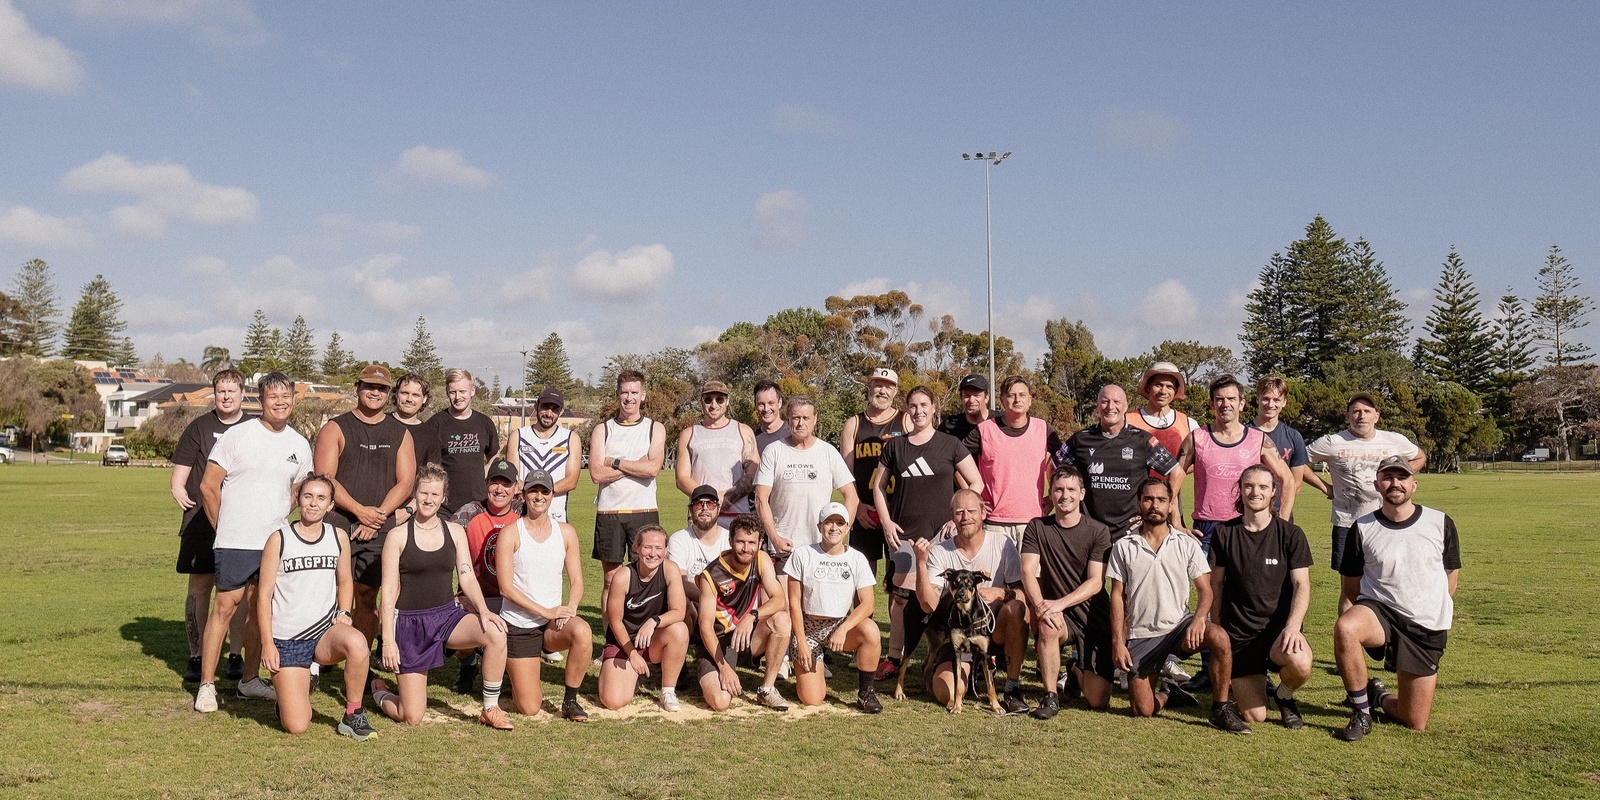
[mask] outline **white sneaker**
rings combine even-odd
[[[239,698],[271,700],[275,701],[277,697],[275,690],[259,677],[254,677],[238,683],[237,692]]]
[[[792,680],[793,672],[791,661],[788,655],[786,654],[777,674],[777,677],[783,680]]]
[[[1129,674],[1119,669],[1114,670],[1114,675],[1120,686],[1123,691],[1127,691],[1129,686],[1128,675]]]
[[[1162,676],[1176,683],[1181,684],[1190,680],[1193,676],[1183,668],[1181,661],[1172,655],[1169,655],[1163,665],[1161,672]]]
[[[542,658],[545,663],[554,665],[562,663],[564,660],[564,656],[560,651],[542,653]]]
[[[199,688],[194,703],[194,710],[203,713],[215,712],[218,708],[217,695],[214,683],[204,683]]]
[[[775,687],[759,687],[756,692],[757,701],[764,706],[779,711],[788,711],[789,705]]]
[[[681,705],[676,695],[675,689],[670,687],[662,687],[660,694],[660,704],[665,711],[674,713],[682,711]]]
[[[833,674],[830,668],[824,665],[824,670],[825,679],[831,680],[833,678]]]

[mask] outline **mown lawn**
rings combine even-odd
[[[1384,725],[1356,746],[1335,741],[1330,732],[1343,724],[1342,689],[1330,671],[1335,578],[1327,568],[1327,503],[1308,491],[1300,514],[1318,558],[1308,630],[1320,669],[1301,696],[1309,727],[1297,733],[1264,723],[1250,737],[1233,737],[1208,729],[1200,709],[1182,709],[1156,720],[1134,721],[1119,697],[1110,715],[1070,708],[1048,723],[969,712],[955,718],[917,695],[870,719],[848,710],[843,701],[854,696],[854,675],[836,665],[836,704],[819,712],[781,715],[745,704],[715,719],[699,705],[697,688],[682,692],[689,709],[676,720],[655,713],[652,692],[619,715],[600,714],[587,726],[513,716],[519,730],[497,734],[468,719],[476,703],[447,691],[454,667],[436,673],[429,722],[411,730],[378,720],[379,737],[361,745],[335,735],[337,670],[324,676],[312,732],[297,738],[280,733],[268,704],[226,699],[218,714],[197,715],[179,677],[186,654],[181,624],[182,577],[172,573],[177,515],[164,470],[12,465],[0,468],[0,795],[55,797],[325,797],[554,796],[1171,797],[1600,797],[1600,591],[1594,578],[1600,555],[1592,521],[1600,516],[1600,473],[1424,475],[1418,500],[1451,513],[1462,531],[1464,565],[1456,619],[1431,728],[1421,735]],[[592,518],[591,485],[573,503],[579,535],[586,538]],[[664,523],[683,519],[684,503],[663,479]],[[1041,691],[1031,667],[1023,674],[1030,702]],[[546,695],[560,696],[554,670],[545,669]],[[593,588],[584,612],[598,629]],[[594,707],[592,673],[584,699]]]

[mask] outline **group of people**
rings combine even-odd
[[[1424,455],[1403,435],[1378,429],[1377,399],[1359,392],[1346,405],[1347,428],[1310,443],[1280,419],[1288,386],[1278,377],[1256,382],[1254,419],[1244,419],[1247,389],[1230,376],[1206,386],[1211,422],[1204,425],[1171,407],[1189,388],[1176,366],[1157,362],[1139,380],[1140,409],[1113,383],[1098,393],[1094,423],[1063,440],[1031,412],[1032,388],[1020,375],[1001,380],[993,417],[987,380],[973,374],[959,382],[961,413],[940,419],[928,387],[901,392],[896,372],[877,368],[867,376],[867,408],[844,422],[839,448],[816,437],[816,404],[765,381],[754,386],[754,424],[731,419],[728,386],[713,380],[701,387],[700,418],[676,438],[676,487],[690,498],[686,525],[669,536],[659,517],[656,480],[666,462],[666,427],[644,415],[645,376],[630,370],[616,376],[616,414],[593,427],[588,443],[559,424],[565,400],[555,388],[539,394],[534,418],[501,445],[494,423],[472,408],[473,376],[459,369],[446,374],[447,408],[420,421],[432,388],[423,379],[371,364],[358,377],[355,409],[326,422],[313,445],[287,425],[294,383],[277,372],[260,378],[261,417],[242,414],[243,375],[227,369],[214,376],[215,409],[192,422],[174,455],[173,495],[185,510],[178,571],[190,574],[187,613],[196,711],[216,710],[215,674],[231,630],[230,672],[241,698],[275,698],[286,731],[306,730],[318,667],[344,662],[346,710],[338,731],[359,740],[371,735],[363,696],[397,722],[421,721],[428,671],[461,658],[457,691],[470,694],[481,677],[482,723],[512,729],[499,700],[506,676],[519,714],[541,710],[540,665],[563,664],[562,718],[589,719],[577,693],[594,657],[595,633],[578,613],[585,592],[577,533],[567,519],[567,500],[585,463],[598,492],[590,556],[602,566],[598,702],[613,710],[633,701],[641,681],[659,681],[659,705],[673,713],[690,647],[704,704],[719,712],[743,693],[739,662],[762,674],[753,699],[775,710],[789,707],[777,683],[790,680],[802,705],[825,703],[834,657],[854,656],[859,710],[881,712],[874,684],[900,676],[929,626],[945,626],[951,570],[978,573],[977,597],[992,611],[991,663],[1004,674],[1001,710],[1047,720],[1080,695],[1090,709],[1106,709],[1119,682],[1138,717],[1211,694],[1210,724],[1245,734],[1275,706],[1286,728],[1304,727],[1294,694],[1311,676],[1313,651],[1302,625],[1310,605],[1311,547],[1292,517],[1299,487],[1309,484],[1333,500],[1332,566],[1342,578],[1333,650],[1352,715],[1338,736],[1353,742],[1369,732],[1374,709],[1413,729],[1427,726],[1461,561],[1453,521],[1412,501]],[[930,654],[929,691],[943,704],[969,683],[973,655],[945,647]],[[1044,692],[1031,707],[1021,692],[1022,665],[1031,639]],[[874,617],[879,564],[889,601],[887,647]],[[1366,674],[1369,654],[1399,675],[1394,692]],[[1180,490],[1193,473],[1193,523],[1181,515]],[[394,690],[369,667],[375,641],[381,666],[397,676]],[[1202,652],[1202,674],[1191,679],[1181,662]],[[1327,464],[1327,484],[1310,467]]]

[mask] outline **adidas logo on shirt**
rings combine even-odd
[[[935,474],[924,458],[919,456],[916,460],[907,467],[900,475],[900,477],[927,477]]]
[[[299,464],[298,459],[296,454],[291,453],[287,459],[288,463]]]

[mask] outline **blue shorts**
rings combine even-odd
[[[318,639],[304,640],[290,640],[274,638],[274,643],[278,651],[280,668],[308,668],[313,663],[315,650],[320,641],[320,636]]]
[[[241,589],[258,577],[263,550],[253,549],[217,548],[213,550],[215,571],[215,587],[217,591],[233,591]]]
[[[1336,572],[1340,571],[1348,538],[1354,530],[1354,526],[1336,526],[1332,528],[1331,537],[1332,548],[1330,562],[1331,568]]]

